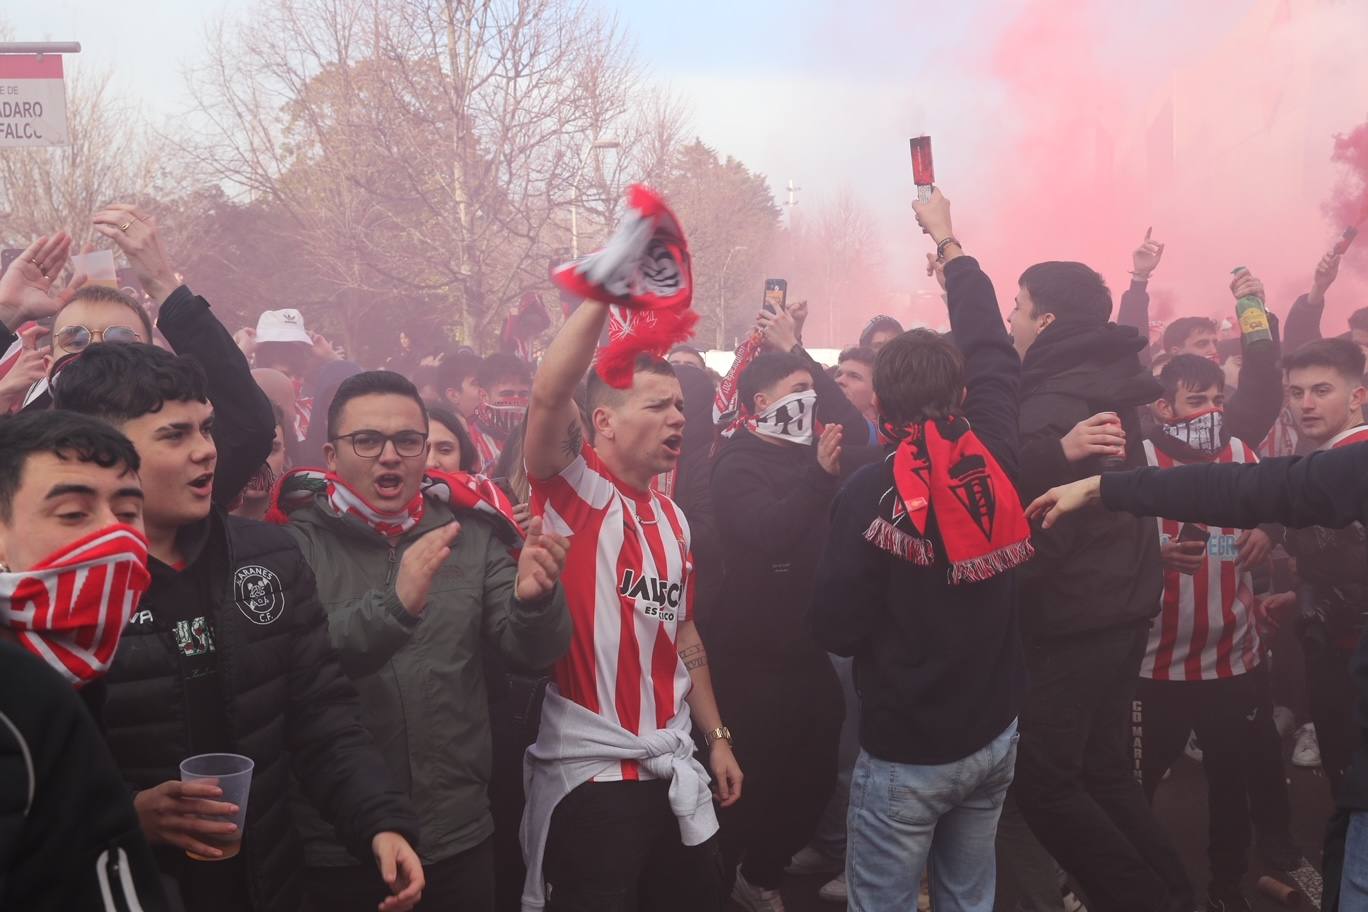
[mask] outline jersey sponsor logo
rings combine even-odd
[[[273,571],[259,565],[247,565],[237,570],[233,581],[235,600],[238,608],[247,619],[256,625],[267,625],[276,620],[283,612],[284,604],[283,588],[279,579]]]
[[[619,592],[622,596],[646,603],[642,608],[646,616],[665,621],[672,621],[676,619],[676,612],[680,605],[682,590],[681,584],[657,577],[638,576],[631,568],[624,570],[619,586]]]

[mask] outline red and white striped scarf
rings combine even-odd
[[[94,532],[63,548],[28,570],[0,572],[0,623],[16,634],[19,643],[78,688],[108,671],[125,626],[151,581],[147,566],[147,541],[141,532],[131,526],[116,524]]]
[[[334,473],[326,473],[326,502],[336,516],[354,516],[382,537],[392,539],[397,538],[418,524],[423,517],[425,505],[421,489],[400,511],[390,512],[382,511],[369,504],[361,495]]]

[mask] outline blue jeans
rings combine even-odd
[[[932,905],[939,912],[992,912],[996,882],[994,839],[1005,796],[1013,778],[1018,738],[1016,721],[987,745],[959,761],[941,765],[909,765],[880,760],[862,751],[853,774],[848,822],[849,845],[846,865],[850,912],[883,912],[915,909],[922,871],[930,860]]]
[[[1344,861],[1340,894],[1340,912],[1368,912],[1368,811],[1356,810],[1351,815],[1345,846]]]

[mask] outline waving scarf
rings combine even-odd
[[[674,345],[689,338],[699,317],[690,308],[693,288],[690,253],[681,226],[660,195],[641,184],[628,189],[625,215],[606,248],[551,268],[551,281],[564,291],[613,305],[608,344],[599,354],[595,366],[606,383],[619,389],[631,386],[636,356],[644,352],[662,356]]]
[[[716,391],[713,408],[714,423],[722,427],[721,436],[730,438],[740,426],[739,379],[751,362],[764,350],[764,336],[756,329],[738,344],[732,364]]]
[[[418,492],[402,511],[392,513],[376,510],[334,473],[315,468],[299,468],[286,473],[277,484],[266,521],[282,525],[288,522],[289,513],[314,501],[316,494],[326,494],[325,503],[334,516],[354,516],[384,538],[395,538],[417,525],[424,513],[425,498],[429,497],[453,507],[475,510],[493,521],[496,534],[509,546],[520,547],[524,536],[513,517],[513,505],[494,482],[485,476],[465,473],[446,473],[431,468],[426,471]]]
[[[885,461],[891,463],[893,484],[880,499],[879,512],[866,531],[865,538],[883,550],[924,567],[935,561],[934,541],[927,534],[929,518],[933,512],[950,571],[949,583],[980,582],[1023,563],[1034,553],[1030,540],[1030,529],[1014,486],[963,417],[914,424],[900,429],[886,423],[882,429],[886,437],[900,442]]]
[[[55,552],[29,570],[0,572],[0,624],[14,632],[22,646],[53,668],[76,687],[81,687],[108,671],[125,626],[151,581],[147,566],[147,543],[142,533],[130,526],[118,524],[99,530]]]

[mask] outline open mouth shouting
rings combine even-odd
[[[404,485],[404,477],[398,473],[386,472],[375,477],[374,484],[375,490],[379,498],[383,500],[389,500],[401,496]]]
[[[682,443],[682,434],[674,434],[666,437],[662,444],[667,454],[676,459],[680,456]]]
[[[189,485],[198,497],[209,497],[212,493],[212,484],[214,475],[211,471],[197,476],[190,481]]]

